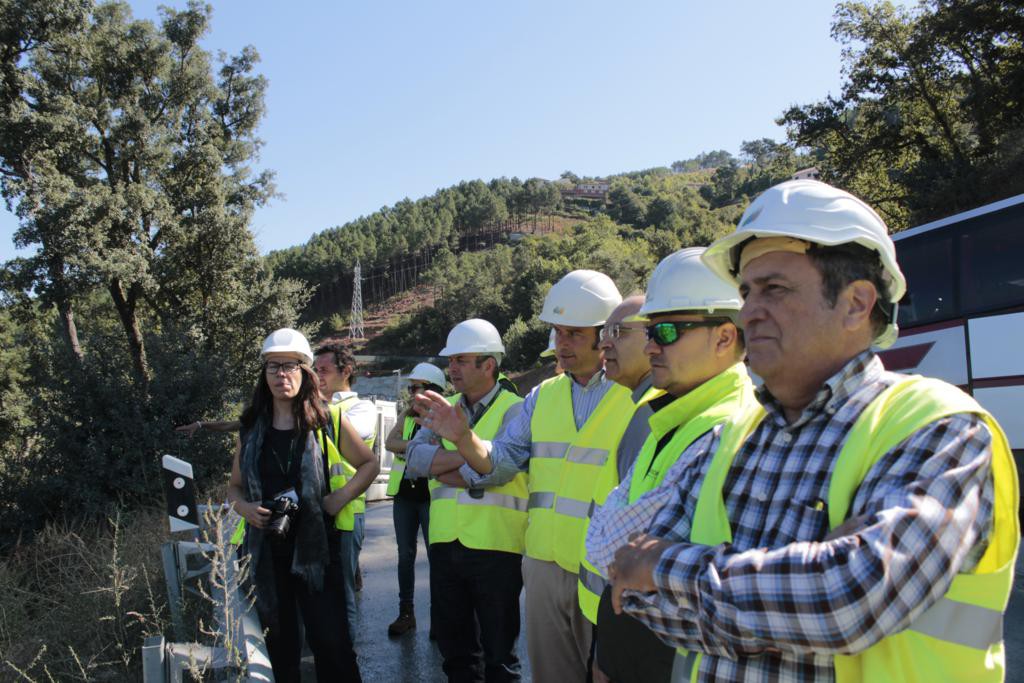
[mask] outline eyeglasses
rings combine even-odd
[[[291,374],[295,372],[300,368],[302,364],[296,361],[291,361],[282,363],[272,362],[267,362],[265,366],[266,373],[273,376],[282,371],[286,374]]]
[[[616,323],[603,326],[599,331],[599,341],[616,340],[620,339],[623,335],[635,331],[642,331],[644,327],[631,327],[621,323]]]
[[[667,346],[675,343],[683,336],[684,331],[704,327],[715,327],[731,321],[723,319],[709,319],[697,321],[665,321],[652,324],[646,327],[647,338],[660,346]]]
[[[414,392],[418,390],[426,390],[428,385],[423,384],[413,383],[409,383],[409,391]]]

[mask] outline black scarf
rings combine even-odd
[[[304,580],[309,590],[317,592],[322,590],[324,571],[329,561],[326,526],[322,509],[322,499],[327,490],[323,465],[323,455],[313,432],[309,432],[306,436],[299,472],[299,509],[291,532],[294,536],[294,549],[291,572]],[[276,614],[277,600],[273,577],[273,564],[263,531],[247,524],[246,543],[256,590],[256,599],[261,613]],[[268,425],[267,417],[260,417],[251,429],[243,430],[240,436],[242,446],[240,464],[243,487],[249,502],[263,502],[262,484],[259,473],[259,462]]]

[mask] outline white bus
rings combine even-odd
[[[1006,432],[1019,463],[1024,455],[1024,194],[926,224],[894,235],[898,261],[908,281],[908,293],[899,306],[900,339],[880,356],[888,369],[938,377],[966,389],[995,416]]]

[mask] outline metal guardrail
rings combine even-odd
[[[166,454],[163,458],[165,490],[171,533],[190,532],[196,541],[172,540],[163,544],[161,550],[174,636],[179,641],[185,637],[183,600],[186,593],[192,593],[210,601],[213,608],[213,626],[214,644],[191,642],[168,642],[163,635],[147,638],[142,646],[143,683],[180,683],[186,680],[186,674],[196,670],[215,673],[216,680],[237,680],[249,682],[272,683],[274,679],[260,621],[239,580],[241,572],[234,548],[227,543],[224,528],[220,529],[221,543],[199,542],[198,537],[203,529],[205,506],[196,505],[195,488],[191,464]],[[205,590],[198,589],[199,582],[203,582]]]

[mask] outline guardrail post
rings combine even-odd
[[[165,638],[161,635],[146,637],[142,649],[143,683],[166,683],[167,679],[166,658],[165,659],[166,647]]]

